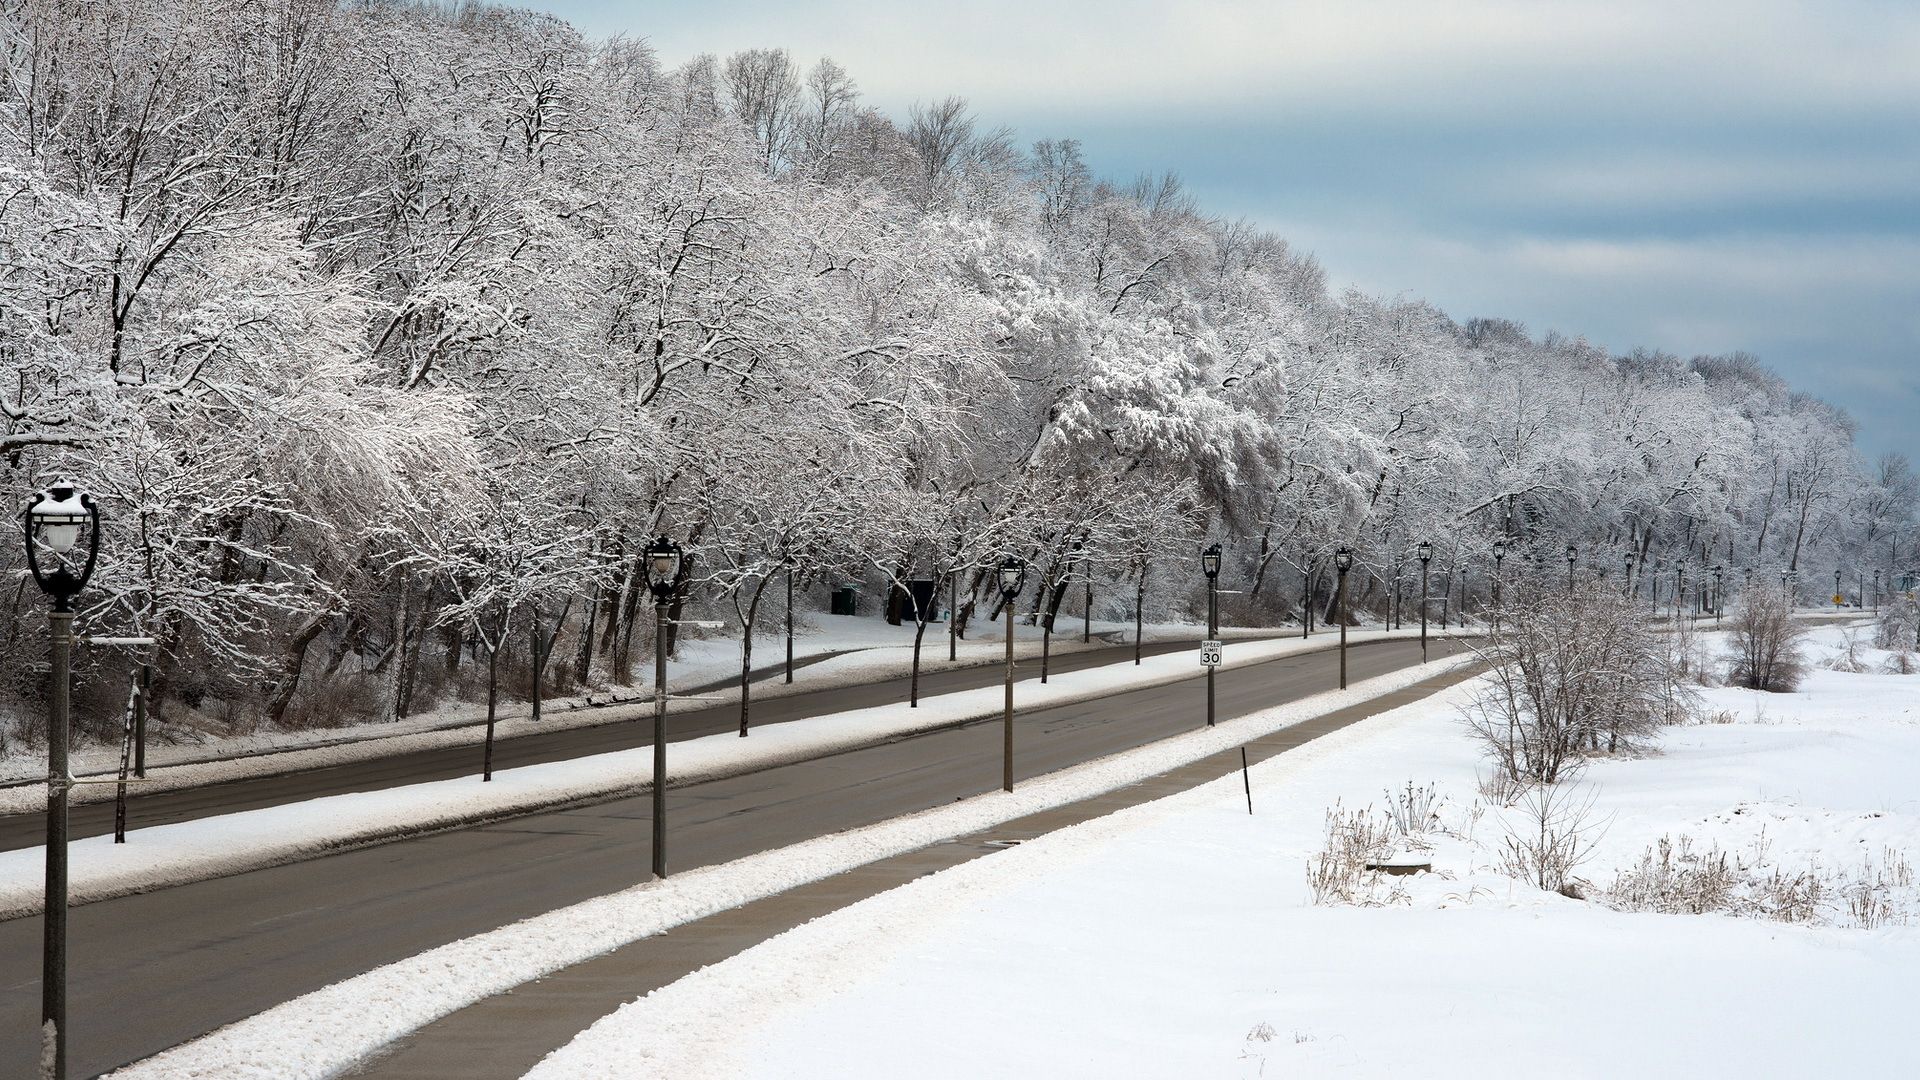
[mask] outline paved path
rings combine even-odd
[[[70,1055],[76,1076],[104,1071],[324,985],[455,939],[632,885],[647,877],[650,805],[645,796],[402,841],[314,860],[75,908],[70,917]],[[912,812],[998,787],[1001,731],[995,719],[759,772],[675,789],[668,794],[671,867],[681,871]],[[1204,695],[1197,681],[1190,681],[1020,714],[1016,774],[1026,778],[1188,730],[1202,722]],[[0,922],[0,1077],[31,1075],[37,1050],[39,918]],[[1235,716],[1334,688],[1337,668],[1331,652],[1278,659],[1219,675],[1219,714]],[[1350,660],[1356,681],[1419,662],[1418,643],[1386,642],[1357,647]],[[1436,656],[1458,646],[1436,642]]]

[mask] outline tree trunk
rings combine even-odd
[[[274,687],[267,709],[268,720],[277,726],[293,697],[302,674],[306,652],[332,616],[332,609],[328,608],[316,614],[294,634],[287,647],[283,674]]]
[[[392,721],[405,716],[404,701],[403,655],[411,600],[411,578],[401,572],[399,595],[391,625],[392,646],[383,665],[390,663],[385,705],[385,719]]]

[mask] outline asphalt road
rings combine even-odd
[[[461,937],[635,884],[647,877],[650,830],[647,796],[445,833],[78,908],[70,913],[69,1052],[74,1074],[92,1076],[329,983]],[[999,721],[989,720],[828,757],[669,791],[669,866],[681,871],[938,805],[999,787],[1001,763]],[[1024,714],[1016,719],[1016,776],[1025,778],[1186,731],[1204,722],[1202,684],[1192,680]],[[0,990],[0,1076],[32,1076],[37,1055],[40,919],[0,922],[0,955],[6,958]],[[1219,715],[1236,716],[1335,688],[1338,667],[1329,652],[1225,671],[1217,677]],[[1418,643],[1392,642],[1357,647],[1349,659],[1356,682],[1419,662]],[[1460,646],[1437,641],[1436,657]]]
[[[461,777],[479,777],[483,750],[477,744],[404,753],[348,764],[288,772],[142,796],[131,785],[128,815],[130,830],[328,796]],[[650,713],[645,719],[535,733],[495,741],[496,770],[650,745],[653,727]],[[752,701],[750,719],[755,726],[901,702],[908,696],[906,678],[841,686]],[[734,703],[668,715],[669,742],[738,730],[738,704]],[[1005,678],[1003,665],[990,664],[921,675],[922,698],[998,684]],[[41,812],[0,816],[0,851],[36,846],[45,842],[45,818]],[[114,813],[112,801],[72,806],[68,826],[73,839],[111,833]],[[1132,656],[1131,644],[1052,656],[1049,674],[1123,662]],[[1175,641],[1143,645],[1143,656],[1195,650],[1197,642]],[[1039,659],[1020,660],[1020,679],[1038,678]]]

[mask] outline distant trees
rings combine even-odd
[[[1356,548],[1355,608],[1385,607],[1423,539],[1437,544],[1440,569],[1484,578],[1492,538],[1551,568],[1571,541],[1589,564],[1619,567],[1622,552],[1703,572],[1894,564],[1911,550],[1919,487],[1905,461],[1860,462],[1845,414],[1793,391],[1751,357],[1624,356],[1492,318],[1459,323],[1423,301],[1332,292],[1316,261],[1256,226],[1209,217],[1171,173],[1120,184],[1095,178],[1071,138],[1018,146],[951,96],[891,118],[864,106],[850,72],[768,47],[663,68],[644,43],[588,40],[553,16],[475,5],[20,0],[0,23],[0,485],[13,500],[60,474],[99,494],[109,533],[86,624],[157,637],[162,690],[175,705],[285,714],[332,684],[364,685],[385,715],[407,715],[466,662],[511,663],[516,692],[538,698],[542,679],[627,682],[649,632],[638,552],[661,531],[689,546],[674,606],[727,610],[749,637],[776,574],[957,582],[957,634],[1000,600],[988,571],[1009,555],[1036,566],[1021,614],[1044,620],[1059,602],[1037,588],[1074,561],[1133,598],[1179,613],[1194,597],[1189,549],[1203,533],[1223,539],[1251,618],[1305,617],[1331,600],[1327,551]],[[0,693],[36,678],[26,606],[0,620]],[[19,545],[0,544],[0,572],[20,571]]]

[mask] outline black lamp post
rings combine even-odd
[[[1337,572],[1336,611],[1340,626],[1339,668],[1340,672],[1340,689],[1345,690],[1348,686],[1347,637],[1348,624],[1346,608],[1346,579],[1354,560],[1352,551],[1345,546],[1336,550],[1334,559]]]
[[[1716,624],[1721,621],[1724,602],[1723,588],[1724,584],[1724,567],[1716,565],[1712,568],[1713,584],[1713,612]]]
[[[656,657],[654,684],[655,711],[654,724],[652,809],[652,873],[657,880],[666,878],[666,773],[667,646],[669,627],[669,606],[676,587],[682,560],[682,548],[663,534],[648,545],[645,554],[648,576],[647,583],[654,599],[656,620],[655,633]]]
[[[1568,544],[1566,550],[1568,570],[1567,583],[1568,592],[1572,593],[1575,588],[1575,573],[1578,556],[1578,547],[1573,544]]]
[[[1623,555],[1623,594],[1630,599],[1632,595],[1632,584],[1635,561],[1634,554],[1630,548]]]
[[[1834,588],[1835,606],[1844,606],[1844,596],[1842,590],[1842,577],[1843,573],[1841,569],[1836,568],[1834,575],[1835,584]]]
[[[1492,585],[1492,595],[1494,605],[1497,611],[1502,602],[1503,574],[1503,563],[1506,551],[1506,541],[1502,538],[1494,541],[1492,548],[1492,552],[1495,564],[1494,578]]]
[[[1081,562],[1083,582],[1083,644],[1091,644],[1091,608],[1093,597],[1090,553],[1084,553]]]
[[[1218,615],[1217,608],[1218,589],[1217,582],[1222,560],[1222,549],[1220,544],[1216,543],[1208,547],[1201,555],[1202,570],[1208,581],[1209,607],[1208,624],[1208,640],[1215,640],[1217,636]],[[1206,717],[1208,726],[1215,726],[1215,695],[1214,666],[1209,664],[1206,671],[1207,703]]]
[[[28,565],[35,582],[52,601],[49,619],[52,673],[47,737],[49,756],[43,930],[42,1021],[42,1075],[60,1080],[66,1076],[66,958],[68,879],[68,794],[71,781],[68,757],[70,672],[69,661],[72,639],[73,601],[92,575],[97,559],[100,536],[98,507],[91,497],[62,480],[34,498],[23,515]],[[85,561],[77,574],[66,566],[66,557],[75,552],[84,529],[87,534]],[[43,565],[37,549],[42,545],[55,556],[51,569]]]
[[[1881,600],[1881,570],[1875,569],[1872,576],[1873,583],[1872,608],[1877,614]]]
[[[1790,609],[1793,605],[1793,598],[1790,586],[1792,571],[1783,571],[1781,574],[1782,596],[1787,602]]]
[[[1422,567],[1421,576],[1422,583],[1419,601],[1420,611],[1422,662],[1428,662],[1428,593],[1430,586],[1430,564],[1433,553],[1433,547],[1430,541],[1422,541],[1417,546],[1417,555]]]
[[[1024,571],[1023,565],[1016,560],[1009,558],[1003,561],[997,572],[1002,593],[1006,627],[1005,664],[1005,690],[1003,724],[1003,788],[1007,793],[1014,790],[1013,767],[1013,714],[1015,602],[1022,590]]]

